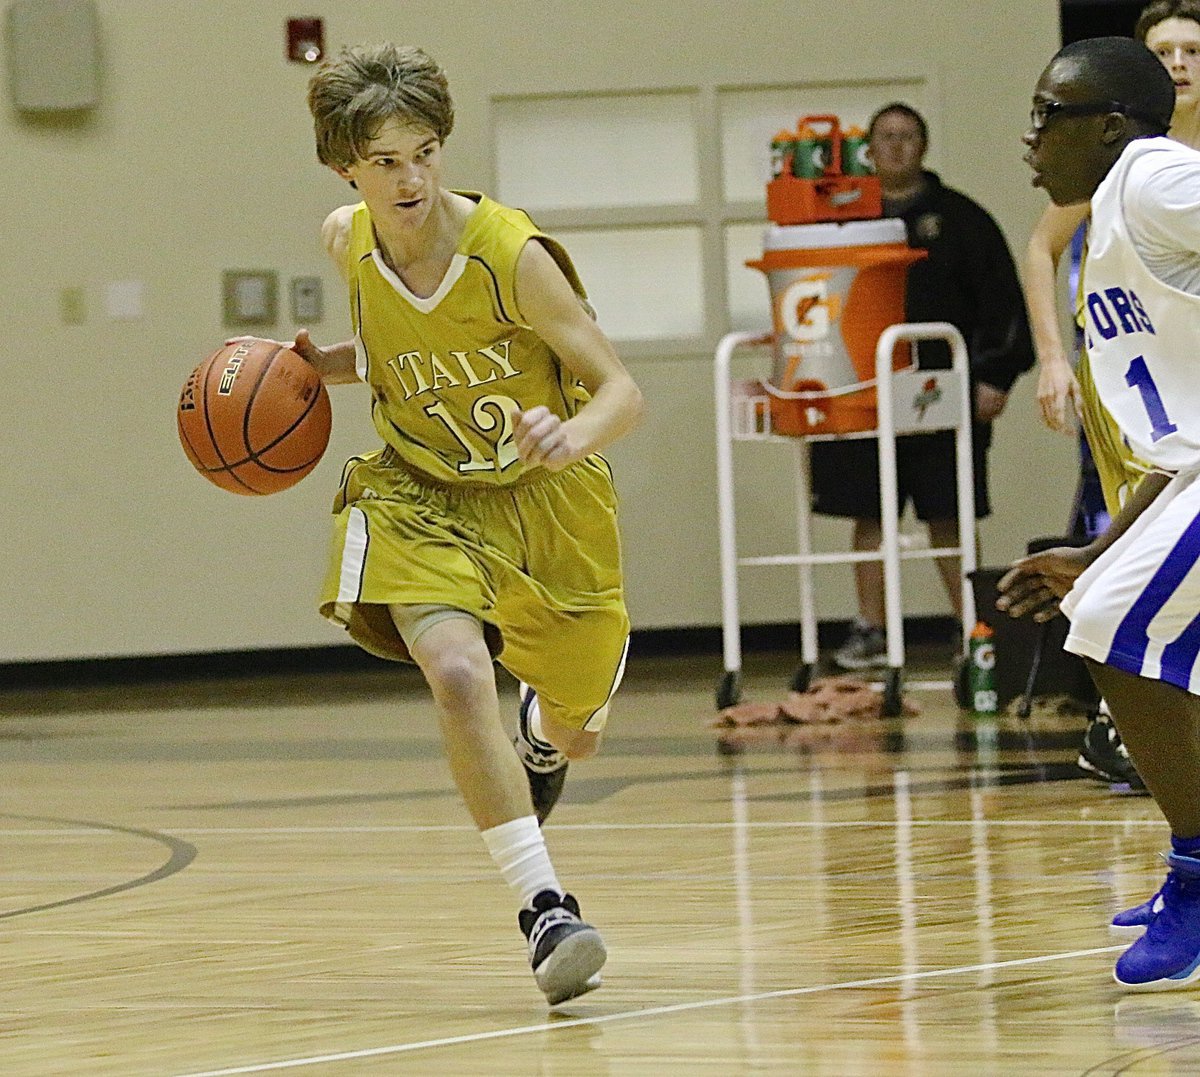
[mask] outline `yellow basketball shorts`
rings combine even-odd
[[[580,729],[607,704],[622,675],[630,625],[624,601],[616,495],[607,461],[596,455],[556,474],[539,469],[514,486],[432,484],[399,467],[390,448],[348,461],[334,506],[334,531],[329,568],[320,597],[321,615],[345,627],[358,645],[381,658],[412,661],[387,609],[390,604],[436,604],[460,609],[481,620],[491,651],[508,671],[537,690],[542,708],[553,720]]]
[[[1118,426],[1101,402],[1091,373],[1088,352],[1082,349],[1075,371],[1081,393],[1080,408],[1082,425],[1098,474],[1107,511],[1111,517],[1117,514],[1149,468],[1138,460],[1124,439]]]

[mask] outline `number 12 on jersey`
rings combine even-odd
[[[487,395],[476,400],[471,411],[471,417],[480,433],[492,433],[499,430],[495,445],[495,459],[489,459],[478,452],[472,439],[467,436],[455,420],[444,402],[440,401],[423,409],[427,414],[440,420],[463,448],[468,457],[456,466],[460,473],[483,471],[502,471],[518,460],[518,451],[515,443],[513,413],[519,406],[518,402],[510,397],[498,395]]]

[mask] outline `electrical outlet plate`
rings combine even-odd
[[[303,325],[319,322],[323,316],[323,290],[321,278],[313,276],[293,277],[290,282],[290,296],[291,314],[293,321]]]

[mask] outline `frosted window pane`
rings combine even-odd
[[[698,195],[696,132],[692,95],[680,93],[498,100],[494,104],[497,190],[500,201],[530,210],[584,207],[617,207],[697,203]]]
[[[903,101],[924,112],[924,83],[919,80],[900,80],[895,82],[871,84],[819,84],[767,89],[725,90],[718,97],[721,132],[723,192],[726,202],[764,198],[764,186],[770,177],[769,143],[779,129],[794,129],[801,115],[832,114],[838,116],[842,128],[856,125],[865,128],[870,117],[880,106],[893,101]]]
[[[737,331],[765,331],[771,328],[771,306],[766,276],[761,271],[745,266],[745,260],[761,258],[763,251],[763,234],[767,227],[767,222],[730,225],[725,230],[726,273],[730,329]]]
[[[554,237],[568,249],[597,313],[600,325],[613,340],[657,339],[701,336],[704,329],[701,230],[693,227],[664,227],[659,228],[570,231],[555,230]]]

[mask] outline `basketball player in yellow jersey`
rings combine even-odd
[[[1133,455],[1116,425],[1097,397],[1086,349],[1081,349],[1074,371],[1065,356],[1058,331],[1053,281],[1046,287],[1043,278],[1057,273],[1057,263],[1079,225],[1087,220],[1089,205],[1046,208],[1031,238],[1026,265],[1027,293],[1039,362],[1038,400],[1044,422],[1052,429],[1071,433],[1070,411],[1077,413],[1097,469],[1107,512],[1115,517],[1148,468]],[[1075,323],[1080,326],[1083,317],[1081,295],[1076,298]],[[1034,294],[1051,297],[1049,301],[1034,302]],[[1086,242],[1082,258],[1086,262]]]
[[[320,609],[373,654],[417,663],[432,689],[451,772],[492,857],[520,900],[519,918],[537,982],[552,1006],[598,986],[606,947],[555,876],[539,826],[561,790],[567,763],[595,753],[624,664],[629,626],[623,599],[615,494],[601,450],[637,425],[643,406],[640,392],[592,316],[568,255],[522,214],[483,197],[442,187],[442,146],[453,125],[453,108],[443,70],[420,49],[385,45],[347,49],[319,69],[308,87],[319,159],[354,186],[362,202],[335,210],[322,228],[325,247],[348,284],[354,339],[320,348],[300,329],[293,345],[330,383],[365,381],[383,449],[349,460],[335,504],[335,539]],[[494,657],[522,682],[516,751],[503,725],[493,666]]]

